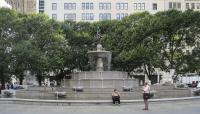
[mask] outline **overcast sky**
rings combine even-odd
[[[0,0],[0,7],[4,6],[9,7],[11,6],[7,4],[4,0]]]

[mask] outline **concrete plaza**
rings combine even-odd
[[[199,114],[200,112],[200,99],[196,99],[192,100],[183,100],[179,101],[151,102],[150,105],[150,110],[146,111],[143,111],[142,108],[144,107],[143,103],[137,103],[123,104],[123,102],[120,106],[118,105],[104,104],[94,105],[90,105],[84,104],[86,105],[70,106],[58,106],[38,105],[34,105],[14,104],[0,104],[0,114],[56,114],[54,113],[63,114],[148,114],[195,114]]]

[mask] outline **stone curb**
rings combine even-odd
[[[73,105],[77,105],[77,104],[81,105],[88,104],[86,105],[91,104],[112,104],[112,101],[110,100],[48,100],[32,99],[27,99],[11,98],[0,98],[0,104],[22,104],[39,105],[59,105],[63,106],[68,105],[68,106]],[[149,102],[155,102],[172,101],[189,100],[200,99],[200,96],[196,96],[198,97],[188,97],[176,98],[172,98],[156,99],[150,99]],[[138,103],[143,102],[143,100],[121,100],[121,103]]]

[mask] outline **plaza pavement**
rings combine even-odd
[[[189,100],[173,101],[150,102],[150,110],[147,111],[143,111],[142,108],[144,107],[143,103],[134,103],[117,105],[107,104],[90,105],[62,106],[58,106],[38,105],[34,105],[14,104],[0,104],[0,114],[200,114],[200,99],[195,99],[193,100]]]

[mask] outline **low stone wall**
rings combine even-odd
[[[109,104],[109,105],[112,104],[112,100],[46,100],[30,99],[22,99],[4,98],[0,98],[0,104],[15,104],[32,105],[46,105],[50,106],[48,105],[57,106],[63,106],[80,105],[88,105],[86,106],[90,105]],[[189,100],[193,100],[200,99],[200,97],[185,97],[183,98],[173,98],[157,99],[150,99],[149,102],[157,102],[172,101]],[[125,104],[130,103],[143,103],[143,100],[121,100],[121,103]]]
[[[63,89],[59,88],[54,88],[56,89],[52,91],[51,89],[46,89],[46,91],[42,89],[34,90],[36,89],[30,90],[21,90],[16,92],[16,98],[36,99],[55,99],[76,100],[107,100],[111,99],[111,94],[113,90],[113,88],[105,88],[107,89],[99,88],[84,88],[82,92],[73,91],[72,88],[67,88]],[[155,89],[154,87],[153,91],[155,92],[154,97],[154,99],[159,98],[171,98],[188,97],[193,96],[193,95],[190,90],[191,89],[167,89],[167,87],[164,87],[164,89],[160,88]],[[142,99],[142,92],[141,87],[139,88],[134,88],[133,90],[129,91],[124,91],[120,90],[121,98],[123,100],[133,100]],[[63,92],[61,91],[66,92],[66,97],[62,98],[57,98],[59,97],[55,96],[55,92],[58,92],[56,91]]]

